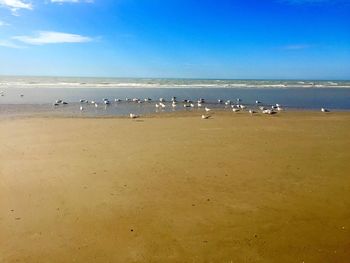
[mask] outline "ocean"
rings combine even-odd
[[[79,116],[120,116],[127,115],[131,112],[137,114],[147,114],[188,110],[201,110],[196,106],[192,108],[184,108],[182,103],[175,108],[171,107],[171,98],[176,97],[180,101],[187,99],[195,102],[202,97],[211,108],[220,108],[225,109],[225,104],[219,104],[218,99],[225,101],[230,100],[234,103],[246,104],[248,108],[256,108],[256,100],[260,101],[262,105],[269,106],[281,103],[285,109],[302,110],[318,110],[323,107],[333,110],[345,111],[350,110],[350,81],[272,80],[219,80],[183,79],[154,79],[110,78],[79,78],[57,77],[10,77],[2,76],[0,80],[0,115],[31,115],[35,114]],[[155,104],[161,97],[165,100],[166,107],[162,110],[156,109]],[[60,99],[68,103],[67,105],[52,106],[54,102]],[[126,98],[132,99],[137,98],[143,103],[125,102]],[[81,99],[97,102],[98,107],[90,103],[79,103]],[[110,105],[103,105],[104,98],[111,101]],[[150,98],[151,102],[144,102],[144,98]],[[113,102],[119,98],[122,102]],[[83,112],[79,109],[83,105]]]

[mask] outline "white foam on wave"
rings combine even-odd
[[[263,80],[259,81],[257,80],[247,81],[219,80],[158,80],[145,79],[141,80],[131,81],[130,82],[116,79],[113,80],[109,79],[104,80],[102,79],[94,80],[81,78],[81,79],[73,81],[69,81],[63,78],[53,78],[33,79],[29,78],[26,82],[26,78],[16,79],[0,79],[0,86],[3,88],[260,88],[264,89],[269,88],[319,88],[350,88],[350,82],[320,81],[311,82],[309,81],[273,81]]]

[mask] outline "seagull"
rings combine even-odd
[[[174,102],[172,104],[173,109],[174,108],[178,105]]]
[[[161,107],[160,106],[160,105],[156,103],[155,106],[157,108]]]
[[[262,113],[265,114],[271,115],[277,113],[273,110],[267,109],[265,110],[263,110]]]
[[[209,119],[211,117],[208,115],[202,115],[201,118],[204,119]]]
[[[254,113],[257,113],[253,110],[249,110],[249,112],[252,116]]]
[[[247,107],[244,105],[240,105],[238,106],[242,109],[245,109]]]
[[[83,111],[83,106],[80,106],[80,111]]]
[[[122,100],[118,98],[114,98],[116,99],[113,101],[118,102],[120,102]]]
[[[104,100],[104,104],[107,105],[111,104],[110,103],[108,100]]]
[[[217,100],[219,104],[222,104],[224,102],[220,99]]]
[[[57,100],[56,101],[57,105],[58,104],[62,103],[62,101],[63,100],[59,99]]]
[[[140,117],[138,115],[131,113],[129,115],[131,119],[134,119]]]
[[[96,102],[95,105],[96,109],[98,106],[98,104]]]
[[[321,108],[321,111],[326,113],[330,111],[329,110],[325,108]]]
[[[202,107],[202,105],[199,101],[197,105],[199,106],[197,107]]]
[[[161,102],[165,102],[164,98],[160,98],[159,101]]]
[[[256,104],[260,104],[261,102],[258,100],[255,101]]]
[[[193,102],[192,104],[191,102],[190,107],[192,107],[193,109],[194,105]]]
[[[232,108],[232,111],[234,112],[238,112],[241,111],[237,108]]]
[[[207,112],[211,111],[211,109],[206,107],[205,108],[206,113]]]
[[[283,111],[284,109],[282,107],[278,106],[277,109],[279,111]]]
[[[159,103],[160,107],[165,108],[167,106],[165,104],[161,103]]]

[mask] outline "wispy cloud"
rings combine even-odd
[[[25,48],[24,46],[18,45],[12,41],[4,40],[0,40],[0,47],[13,48],[18,49]]]
[[[3,26],[8,26],[11,25],[5,22],[0,20],[0,27]]]
[[[80,43],[89,42],[93,40],[93,39],[89,37],[76,34],[65,33],[61,32],[47,31],[40,31],[34,36],[15,36],[11,38],[27,44],[34,45],[56,44],[61,43]]]
[[[307,49],[311,47],[311,45],[307,44],[297,44],[293,45],[287,45],[282,47],[282,49],[287,50],[300,50]]]
[[[30,2],[19,0],[0,0],[0,6],[7,8],[11,10],[13,15],[18,15],[17,11],[21,9],[23,9],[32,10],[33,8],[32,4]]]

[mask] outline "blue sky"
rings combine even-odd
[[[243,79],[257,78],[316,79],[350,79],[350,0],[233,0],[229,1],[211,0],[196,1],[192,0],[93,0],[0,0],[0,75],[42,75],[132,77],[236,78]]]

